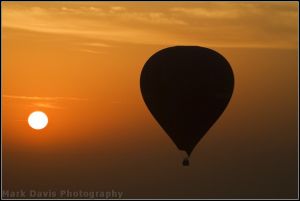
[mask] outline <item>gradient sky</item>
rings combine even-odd
[[[43,191],[64,189],[98,191],[111,190],[122,191],[125,198],[296,198],[298,194],[297,132],[298,30],[298,2],[237,3],[229,2],[113,2],[2,2],[2,90],[3,190],[35,189]],[[232,99],[224,113],[192,152],[190,168],[182,167],[181,162],[184,154],[180,152],[156,122],[144,104],[139,87],[140,72],[147,59],[160,49],[175,45],[196,45],[211,48],[222,54],[232,66],[235,76],[235,89]],[[49,116],[49,124],[44,130],[36,131],[29,127],[27,121],[28,115],[35,110],[42,110]]]

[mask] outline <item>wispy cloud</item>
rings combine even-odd
[[[89,46],[94,47],[110,47],[112,46],[105,43],[93,42],[95,43],[82,43],[81,45]]]
[[[37,103],[33,103],[32,106],[35,107],[43,108],[56,109],[63,109],[63,107],[58,106],[52,103],[48,103],[36,102]]]
[[[30,96],[25,96],[9,95],[5,94],[1,96],[4,98],[11,99],[28,100],[37,101],[59,101],[63,100],[68,101],[85,101],[89,100],[85,98],[71,97],[46,97]]]
[[[89,53],[94,54],[103,54],[103,52],[99,51],[97,51],[89,49],[78,49],[78,51]]]
[[[298,7],[297,3],[289,2],[266,2],[262,3],[256,2],[223,2],[203,2],[174,4],[164,5],[160,2],[141,3],[137,4],[133,3],[121,4],[117,5],[103,4],[99,2],[83,4],[49,3],[47,7],[35,6],[20,3],[18,7],[8,3],[4,4],[2,11],[2,26],[6,27],[33,31],[43,33],[62,34],[83,37],[96,40],[131,43],[146,44],[170,45],[185,44],[216,46],[225,47],[255,47],[278,48],[298,48]],[[105,47],[105,45],[100,45],[97,47]]]
[[[222,18],[220,19],[232,18],[236,18],[239,16],[240,12],[239,10],[227,9],[228,10],[214,9],[210,9],[201,7],[197,8],[189,8],[179,7],[175,7],[170,9],[171,11],[187,15],[191,17],[203,18],[204,20],[205,18],[212,19],[217,19]]]
[[[117,6],[112,6],[110,9],[110,11],[114,11],[112,12],[117,11],[124,11],[127,9],[125,7]]]
[[[85,101],[89,100],[85,98],[71,97],[49,97],[31,96],[27,96],[9,95],[5,94],[1,96],[3,97],[2,98],[9,100],[14,100],[18,101],[28,107],[40,108],[57,109],[63,109],[67,107],[66,101],[67,102],[72,101],[76,101],[76,102],[81,101]]]
[[[63,8],[64,12],[60,12],[56,10],[47,9],[38,7],[31,7],[33,8],[18,9],[4,8],[4,19],[2,25],[4,27],[20,29],[37,32],[45,33],[69,35],[83,37],[91,39],[106,40],[110,41],[123,42],[147,44],[160,44],[168,41],[173,36],[167,36],[167,34],[154,29],[152,30],[148,30],[128,25],[128,22],[136,21],[148,24],[159,24],[172,23],[171,19],[169,19],[154,13],[138,13],[134,12],[112,13],[108,11],[104,12],[87,12],[82,8],[75,9],[73,8]],[[141,40],[136,40],[138,35]]]

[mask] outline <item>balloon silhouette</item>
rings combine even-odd
[[[174,46],[159,51],[149,58],[142,70],[140,80],[140,86],[142,95],[146,105],[156,120],[176,145],[178,149],[185,151],[187,155],[182,164],[186,166],[190,164],[188,158],[197,144],[224,111],[230,100],[233,92],[234,84],[234,76],[230,65],[224,57],[215,51],[207,48],[195,46]]]

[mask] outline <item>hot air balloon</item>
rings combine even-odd
[[[189,158],[193,150],[198,143],[217,120],[224,111],[230,100],[233,92],[234,84],[234,76],[230,65],[226,59],[220,54],[215,51],[208,48],[196,46],[176,46],[160,50],[148,59],[142,70],[140,80],[140,87],[143,99],[146,105],[156,120],[176,145],[179,150],[185,151],[187,155],[182,164],[185,166],[189,165]]]

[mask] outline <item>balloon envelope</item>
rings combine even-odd
[[[140,80],[140,85],[143,98],[148,108],[154,117],[180,150],[185,150],[189,157],[194,148],[209,129],[216,121],[223,112],[229,102],[233,92],[234,84],[234,77],[230,65],[224,57],[215,51],[207,48],[195,46],[176,46],[161,50],[153,55],[145,64],[142,70]]]

